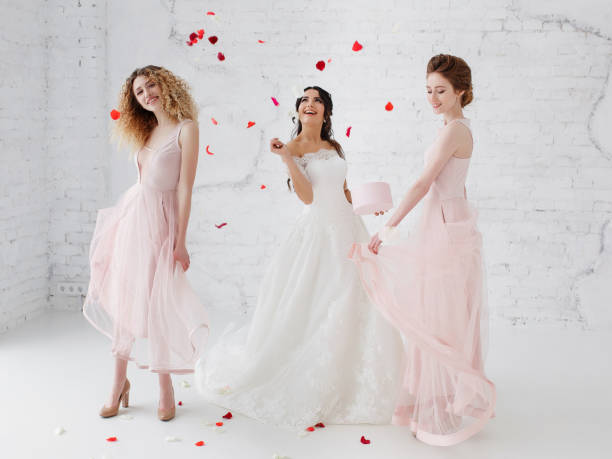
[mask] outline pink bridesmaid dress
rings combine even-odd
[[[191,373],[208,337],[208,320],[205,310],[190,285],[181,266],[173,260],[174,243],[177,233],[178,207],[177,192],[181,163],[181,150],[178,139],[181,128],[189,119],[179,124],[170,138],[156,150],[150,150],[143,164],[140,154],[146,147],[138,151],[135,158],[138,169],[138,182],[126,191],[115,206],[99,210],[90,250],[90,282],[83,309],[84,316],[100,331],[112,340],[112,353],[117,357],[134,361],[142,368],[161,373]]]
[[[408,241],[381,245],[378,255],[371,254],[366,244],[354,244],[350,256],[357,266],[368,294],[382,313],[403,335],[408,347],[408,361],[403,380],[403,387],[394,412],[392,423],[409,426],[418,439],[433,445],[453,445],[468,438],[480,430],[493,415],[496,395],[495,386],[484,374],[483,364],[487,325],[486,294],[484,284],[481,235],[477,227],[477,211],[467,200],[464,188],[470,160],[452,156],[438,176],[424,199],[422,214],[416,229]],[[454,120],[469,128],[469,119]],[[431,146],[425,154],[426,163],[432,151]]]

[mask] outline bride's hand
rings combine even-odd
[[[285,144],[277,138],[273,138],[270,142],[270,151],[274,153],[279,155],[284,160],[291,157],[291,153]]]
[[[379,238],[378,233],[377,233],[372,236],[372,237],[368,246],[368,248],[372,253],[377,254],[378,254],[378,249],[382,242]]]
[[[179,262],[184,271],[188,271],[190,263],[190,258],[188,253],[184,245],[179,245],[174,248],[173,255],[174,263]]]

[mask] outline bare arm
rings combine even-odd
[[[351,192],[347,185],[347,181],[345,179],[344,186],[344,193],[346,198],[348,202],[352,204],[352,197]]]
[[[433,147],[431,160],[427,163],[422,173],[413,185],[412,185],[385,226],[396,227],[403,219],[418,203],[428,192],[432,184],[448,161],[458,149],[461,143],[460,141],[461,137],[458,130],[460,127],[454,124],[443,131]],[[375,255],[378,251],[378,247],[381,243],[378,233],[372,237],[368,247]]]
[[[301,201],[308,205],[312,203],[313,199],[313,194],[312,185],[297,165],[287,146],[281,142],[278,138],[275,138],[270,141],[270,150],[274,153],[279,155],[287,167],[293,184],[294,189]]]
[[[175,257],[182,265],[185,270],[189,265],[189,258],[185,246],[187,228],[190,215],[192,192],[196,171],[198,159],[199,141],[199,131],[198,126],[195,122],[191,122],[184,125],[181,131],[179,139],[181,144],[181,167],[179,180],[177,188],[178,212],[178,230],[175,243]]]

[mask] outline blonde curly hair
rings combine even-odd
[[[138,149],[144,146],[147,139],[151,132],[157,124],[157,120],[153,112],[144,109],[137,100],[134,94],[133,87],[134,80],[139,76],[143,76],[157,83],[161,90],[161,105],[163,110],[172,118],[178,122],[189,119],[197,123],[197,107],[190,93],[190,88],[185,81],[163,67],[148,65],[148,66],[134,70],[124,83],[119,95],[118,109],[121,114],[115,125],[113,131],[113,138],[117,140],[119,145],[125,144]]]

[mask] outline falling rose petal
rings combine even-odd
[[[192,43],[194,44],[198,42],[198,38],[196,37],[197,38],[193,38]]]
[[[266,42],[263,40],[258,40],[258,43],[263,44]]]
[[[63,435],[66,431],[62,426],[59,426],[54,429],[54,435],[59,436]]]
[[[190,388],[191,386],[191,384],[186,380],[182,380],[181,382],[181,386],[184,388]]]
[[[366,439],[363,435],[360,440],[362,444],[369,444],[372,442],[368,439]]]
[[[106,438],[106,441],[109,442],[115,442],[117,441],[117,437],[113,436],[111,437]]]
[[[210,11],[209,10],[206,14],[210,16],[214,16],[215,14],[214,12]]]
[[[210,151],[210,145],[207,145],[206,148],[206,153],[209,155],[214,155],[214,152]]]
[[[321,422],[320,422],[316,424],[315,427],[320,428],[325,428],[325,425]]]
[[[346,131],[346,137],[350,137],[352,126],[349,126]]]
[[[182,401],[179,401],[178,404],[178,406],[182,406],[183,405]]]
[[[217,120],[213,117],[211,117],[211,120],[214,125],[218,125],[218,124]]]
[[[394,107],[392,103],[390,102],[388,102],[385,107],[385,110],[388,111],[392,111]]]
[[[198,29],[197,35],[198,33],[198,38],[201,39],[203,38],[205,33],[204,29],[200,29],[199,31]]]
[[[188,41],[185,43],[189,46],[193,46],[193,42],[192,41]]]
[[[329,63],[333,62],[332,61],[332,59],[330,58],[326,61]]]
[[[363,46],[357,41],[355,41],[352,47],[352,50],[355,52],[357,52],[363,49]]]
[[[120,118],[120,112],[115,109],[113,109],[112,111],[111,109],[110,115],[111,119],[116,120]]]
[[[219,225],[215,224],[216,228],[218,229],[222,228],[228,224],[225,222],[224,222],[220,224]]]
[[[225,425],[223,424],[225,423],[218,421],[220,422],[216,422],[215,425],[220,427],[221,426]]]
[[[231,412],[227,412],[226,414],[222,416],[225,419],[232,419],[233,416]]]
[[[219,52],[217,56],[218,60],[223,61],[225,60],[225,57],[223,53],[221,52]]]
[[[325,61],[321,60],[316,63],[316,67],[319,71],[323,71],[325,67]]]
[[[182,440],[178,437],[174,436],[166,436],[165,439],[166,442],[179,442]]]
[[[271,99],[275,106],[278,106],[279,104],[279,103],[276,98],[272,97],[271,98]]]
[[[195,443],[195,447],[196,446],[200,447],[205,445],[205,442],[203,441],[199,441]]]
[[[208,39],[210,43],[214,45],[218,41],[218,37],[216,36],[210,36]]]
[[[260,188],[262,190],[266,189],[266,185],[261,185]]]
[[[255,122],[249,121],[247,124],[247,128],[250,128],[256,124]]]
[[[189,39],[193,42],[196,38],[197,40],[197,33],[193,32],[189,35]]]
[[[305,431],[312,432],[316,429],[312,426],[311,426],[305,429],[307,430]]]

